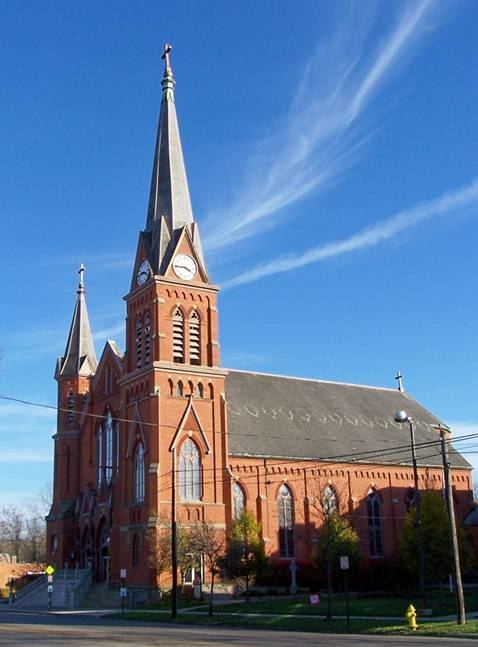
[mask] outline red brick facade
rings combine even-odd
[[[396,553],[398,532],[407,514],[407,496],[414,481],[411,467],[383,465],[230,456],[229,448],[226,381],[227,371],[220,367],[217,300],[218,288],[210,283],[188,224],[174,242],[170,263],[161,273],[152,270],[142,284],[135,279],[150,251],[140,236],[130,292],[126,297],[126,350],[123,356],[113,344],[107,343],[97,367],[76,375],[57,373],[59,413],[55,447],[54,501],[48,522],[49,560],[59,566],[92,563],[97,580],[118,581],[120,569],[127,568],[129,585],[155,587],[160,583],[147,545],[151,531],[166,524],[171,517],[172,473],[176,473],[177,518],[184,525],[206,520],[227,529],[234,517],[233,484],[241,485],[246,507],[255,513],[260,522],[267,554],[280,559],[278,490],[285,484],[292,500],[294,522],[288,550],[298,559],[310,556],[320,518],[318,503],[327,484],[335,490],[341,510],[346,513],[359,533],[364,556],[378,558]],[[458,520],[468,512],[471,501],[471,469],[464,467],[453,471]],[[189,459],[180,454],[190,439],[189,447],[199,455],[200,471],[189,484],[193,494],[181,497],[181,472]],[[197,274],[188,280],[179,278],[171,263],[179,253],[195,260]],[[438,467],[420,468],[420,487],[443,488],[442,471]],[[380,522],[378,546],[373,549],[367,496],[374,494]]]

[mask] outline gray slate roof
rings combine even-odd
[[[441,466],[437,433],[432,426],[438,424],[439,420],[407,394],[394,389],[363,386],[237,371],[231,370],[226,378],[226,395],[228,411],[229,455],[236,456],[337,460],[341,462],[359,461],[364,463],[395,464],[411,465],[409,424],[402,425],[394,421],[394,413],[404,409],[414,420],[418,460],[420,465]],[[454,450],[450,455],[454,466],[470,468],[470,464]],[[425,448],[419,444],[433,442]]]

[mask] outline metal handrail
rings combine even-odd
[[[43,585],[47,584],[47,578],[46,574],[42,574],[37,578],[33,581],[20,589],[15,593],[15,599],[10,602],[14,604],[18,601],[24,598],[34,592]]]

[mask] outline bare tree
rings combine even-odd
[[[14,505],[8,505],[3,508],[0,514],[0,543],[2,547],[2,552],[6,552],[20,560],[22,556],[23,538],[23,534],[25,526],[25,520],[21,509]]]
[[[213,599],[215,578],[220,572],[220,566],[224,559],[226,544],[226,534],[224,528],[219,528],[208,521],[203,523],[197,523],[191,532],[191,545],[196,555],[203,555],[207,568],[210,574],[210,588],[209,611],[209,616],[213,616]]]
[[[309,496],[309,510],[317,519],[319,527],[317,535],[317,545],[313,553],[313,558],[317,565],[325,570],[327,581],[327,609],[326,616],[329,621],[332,617],[332,598],[334,579],[339,569],[340,556],[348,556],[352,566],[357,566],[360,559],[359,539],[357,534],[344,514],[346,509],[346,503],[345,492],[339,490],[329,481],[316,480],[313,496]]]

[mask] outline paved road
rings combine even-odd
[[[388,637],[331,635],[296,632],[286,632],[257,630],[182,626],[126,622],[88,616],[3,612],[0,616],[0,645],[28,647],[34,645],[57,647],[62,645],[108,647],[126,644],[132,647],[175,647],[187,645],[193,647],[215,646],[220,647],[258,647],[273,641],[275,647],[312,647],[316,645],[323,647],[370,647],[382,645],[410,647],[431,646],[437,639],[414,637]],[[476,645],[476,641],[464,639],[444,639],[443,644],[464,647],[469,644]]]

